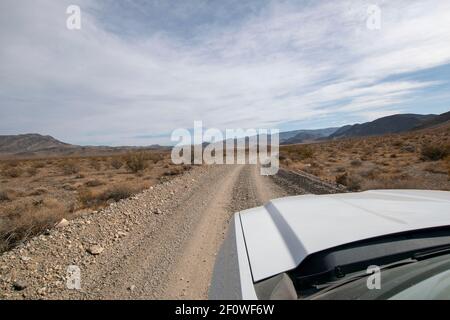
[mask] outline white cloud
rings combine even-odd
[[[69,2],[43,0],[24,3],[10,0],[0,3],[0,75],[0,133],[19,131],[49,133],[71,142],[89,142],[124,144],[153,143],[159,139],[140,140],[132,137],[142,134],[169,132],[178,127],[191,127],[194,120],[202,120],[207,127],[258,127],[329,114],[344,117],[347,113],[365,119],[404,110],[404,104],[415,92],[440,84],[436,81],[382,80],[406,72],[414,72],[450,63],[450,1],[379,1],[382,11],[382,30],[372,32],[365,27],[366,9],[371,2],[336,1],[305,6],[275,2],[257,15],[249,16],[243,24],[224,26],[204,26],[194,39],[181,39],[162,32],[152,32],[148,37],[131,38],[106,31],[95,13],[102,10],[101,3],[78,1],[82,9],[82,31],[70,31],[65,28],[65,9]],[[188,20],[189,16],[180,12],[178,16]]]

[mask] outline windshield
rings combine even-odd
[[[331,249],[308,256],[296,269],[289,272],[290,277],[297,292],[299,298],[309,298],[323,295],[330,292],[339,292],[343,290],[350,295],[356,294],[355,298],[361,296],[362,292],[368,291],[367,279],[372,273],[368,268],[373,267],[380,272],[384,286],[393,274],[402,277],[404,273],[397,274],[397,270],[422,270],[423,266],[427,266],[434,259],[447,257],[450,252],[450,230],[446,228],[435,229],[424,230],[394,235],[372,239]],[[404,279],[408,285],[413,285],[435,274],[446,271],[448,261],[444,259],[445,267],[430,271],[426,275],[413,279]],[[352,288],[349,292],[346,288]],[[360,289],[355,290],[355,286]],[[375,290],[380,294],[380,290]]]

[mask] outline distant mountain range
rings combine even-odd
[[[318,129],[308,130],[298,130],[280,133],[279,137],[280,143],[284,144],[288,144],[303,143],[317,140],[321,138],[325,138],[331,135],[341,128],[335,127],[333,128]]]
[[[6,157],[10,156],[19,157],[30,157],[65,156],[103,155],[113,154],[135,150],[155,150],[170,149],[170,148],[157,145],[153,145],[144,147],[122,146],[123,147],[98,146],[84,146],[74,145],[62,142],[48,135],[32,134],[21,134],[19,135],[0,135],[0,156]]]
[[[326,140],[389,134],[398,133],[434,127],[450,121],[450,111],[439,115],[399,114],[380,118],[373,121],[360,124],[348,125],[342,127],[308,130],[297,130],[280,133],[280,144],[284,145],[291,144],[307,143]],[[0,156],[5,157],[23,157],[70,156],[97,155],[105,155],[136,150],[169,150],[170,147],[155,145],[143,147],[124,146],[122,147],[98,146],[84,146],[74,145],[62,142],[50,136],[46,136],[38,134],[22,134],[18,135],[0,135]]]
[[[294,133],[298,131],[286,132],[280,134],[280,144],[296,144],[317,141],[334,139],[369,136],[389,134],[400,133],[414,130],[425,129],[430,127],[437,126],[450,120],[450,111],[440,115],[398,114],[380,118],[373,121],[360,124],[348,125],[338,128],[330,128],[319,130],[302,130],[299,134]]]

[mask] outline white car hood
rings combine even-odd
[[[399,190],[380,190],[357,193],[351,193],[328,195],[304,195],[273,200],[264,206],[240,212],[241,221],[253,278],[255,282],[295,268],[310,254],[341,245],[388,234],[440,226],[450,225],[450,192],[439,191]]]

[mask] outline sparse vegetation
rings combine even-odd
[[[87,188],[83,188],[78,191],[78,199],[81,204],[84,208],[95,208],[102,207],[110,201],[118,202],[117,201],[131,197],[134,194],[146,188],[146,186],[142,185],[136,186],[132,186],[129,184],[122,184],[120,185],[115,185],[110,187],[105,190],[96,192],[91,190]]]
[[[69,219],[83,213],[101,208],[112,202],[127,198],[156,183],[162,179],[166,180],[189,169],[189,166],[177,166],[170,163],[170,152],[149,151],[129,154],[121,154],[106,156],[40,159],[6,160],[0,161],[0,173],[3,178],[0,193],[0,251],[5,250],[27,238],[37,234],[62,217]],[[59,205],[54,204],[55,200]]]
[[[67,210],[60,202],[55,199],[50,198],[46,199],[42,199],[39,201],[29,201],[18,203],[13,203],[9,204],[3,208],[3,212],[0,218],[0,252],[8,249],[24,241],[29,238],[42,232],[56,223],[63,217]]]
[[[296,145],[280,146],[280,161],[281,165],[291,170],[301,170],[315,175],[328,182],[342,184],[352,191],[385,188],[409,188],[450,190],[450,125],[447,126],[401,134],[358,138],[352,138],[328,141],[306,145]]]
[[[14,167],[8,167],[4,169],[2,173],[4,177],[13,178],[17,178],[21,176],[22,174],[22,169],[18,168],[20,167],[12,166]]]
[[[85,183],[86,186],[89,187],[95,187],[100,186],[104,184],[103,182],[97,179],[93,179],[95,180],[90,180]]]
[[[10,199],[10,198],[7,191],[1,190],[0,191],[0,202],[5,201],[9,201]]]
[[[26,169],[27,173],[30,177],[34,176],[38,173],[38,169],[35,167],[33,166]]]
[[[131,172],[136,173],[143,170],[147,167],[147,158],[145,153],[143,152],[133,152],[135,153],[130,153],[125,156],[124,159],[127,167]]]
[[[61,167],[63,174],[68,175],[70,175],[78,173],[80,170],[80,168],[78,167],[74,161],[64,161],[61,165]]]
[[[439,145],[425,145],[422,147],[421,156],[422,154],[422,159],[427,161],[436,161],[441,160],[450,155],[450,146],[441,144]]]
[[[101,164],[100,160],[96,158],[93,158],[91,161],[90,165],[91,167],[92,168],[97,171],[100,171],[102,167]]]
[[[112,158],[110,165],[111,163],[111,167],[117,170],[118,170],[123,166],[123,162],[116,158],[114,158],[113,160]]]

